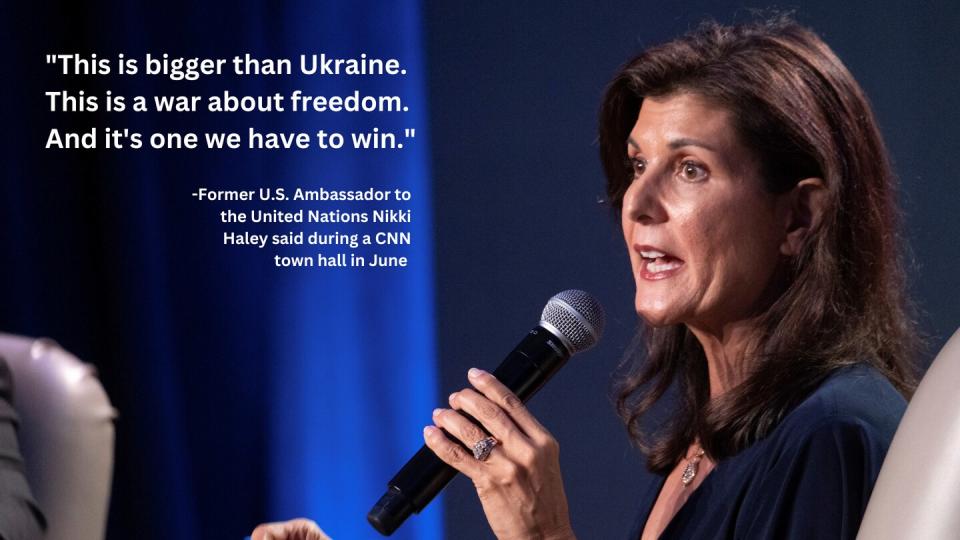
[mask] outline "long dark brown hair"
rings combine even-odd
[[[629,367],[617,385],[617,408],[635,442],[647,452],[649,468],[662,473],[674,467],[695,438],[714,460],[733,455],[769,433],[790,410],[836,369],[864,361],[876,367],[908,400],[917,382],[913,363],[919,342],[905,285],[894,178],[881,135],[865,95],[845,66],[819,37],[785,17],[730,27],[711,22],[674,41],[649,49],[623,66],[609,85],[600,110],[599,139],[609,199],[617,210],[634,175],[626,163],[626,140],[636,120],[643,98],[684,92],[695,94],[731,112],[740,141],[756,153],[768,192],[787,193],[801,178],[820,177],[828,188],[827,203],[820,225],[808,235],[799,255],[788,262],[786,287],[759,318],[760,341],[748,354],[749,373],[743,382],[723,395],[711,400],[705,355],[699,342],[683,324],[659,328],[643,327],[641,333],[646,348],[627,357]],[[668,425],[651,433],[641,428],[641,419],[675,383],[679,395]]]

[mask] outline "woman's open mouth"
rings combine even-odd
[[[639,253],[642,258],[640,269],[640,277],[646,280],[659,280],[668,278],[677,273],[684,264],[684,261],[658,249],[648,246],[636,246],[635,250]]]

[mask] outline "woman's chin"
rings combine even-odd
[[[641,318],[645,321],[646,325],[655,328],[661,328],[671,326],[678,322],[665,318],[651,318],[645,317],[641,315]]]
[[[637,314],[645,321],[647,325],[654,327],[661,327],[670,326],[682,322],[673,310],[664,309],[665,306],[651,306],[646,303],[642,303],[638,301],[635,306]]]

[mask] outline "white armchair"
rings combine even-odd
[[[940,352],[924,376],[902,419],[883,464],[858,534],[858,540],[954,540],[960,537],[960,330],[958,330]]]
[[[0,334],[0,357],[5,359],[12,373],[14,394],[13,403],[20,417],[19,440],[25,463],[27,480],[47,520],[47,540],[103,540],[105,533],[111,487],[114,452],[114,421],[116,414],[91,365],[82,362],[50,340]]]

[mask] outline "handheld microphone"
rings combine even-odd
[[[550,299],[544,308],[539,325],[534,327],[494,371],[493,375],[525,403],[564,365],[571,355],[592,347],[602,335],[605,319],[603,308],[594,297],[580,290],[568,290],[559,293]],[[376,530],[388,537],[413,513],[419,513],[449,482],[458,472],[438,458],[425,444],[389,482],[387,491],[368,513],[367,519]]]

